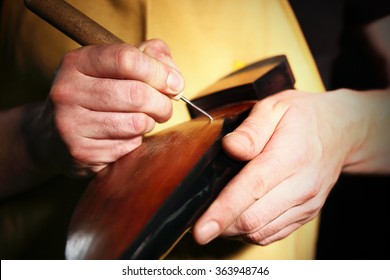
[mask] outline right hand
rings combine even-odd
[[[165,43],[159,40],[149,40],[136,47],[125,44],[92,46],[83,47],[75,50],[65,55],[58,69],[46,104],[40,107],[30,122],[29,139],[30,149],[37,163],[48,168],[55,166],[58,170],[71,175],[86,175],[97,172],[106,166],[138,147],[142,142],[143,135],[151,131],[156,122],[164,122],[168,120],[172,113],[171,99],[180,95],[184,87],[184,80],[172,60],[169,49]]]

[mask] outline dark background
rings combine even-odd
[[[367,89],[382,88],[389,84],[384,75],[383,61],[374,54],[359,32],[362,25],[369,23],[389,14],[390,10],[390,1],[364,1],[360,0],[348,1],[333,0],[323,1],[314,1],[290,0],[318,66],[325,85],[328,90],[344,87],[363,90]],[[389,223],[390,211],[390,176],[366,176],[342,174],[327,200],[322,212],[317,252],[317,259],[390,259]]]

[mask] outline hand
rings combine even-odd
[[[270,97],[257,103],[246,120],[235,131],[223,138],[223,147],[231,157],[249,162],[236,177],[230,181],[210,207],[196,223],[193,230],[194,237],[198,243],[204,244],[220,235],[229,236],[260,245],[266,245],[283,238],[318,215],[325,200],[336,181],[343,167],[361,159],[352,156],[361,146],[365,138],[367,119],[361,112],[365,111],[369,114],[375,110],[364,110],[364,102],[355,102],[357,94],[347,90],[341,90],[325,94],[306,93],[290,90]]]
[[[125,44],[93,46],[84,47],[73,51],[65,55],[59,67],[48,98],[44,108],[40,108],[31,121],[30,138],[30,147],[37,161],[46,168],[55,166],[72,175],[85,175],[97,172],[109,164],[138,147],[141,143],[144,134],[152,130],[156,122],[165,122],[170,118],[172,111],[171,99],[183,92],[184,80],[174,64],[167,46],[161,40],[152,40],[143,43],[137,48]]]

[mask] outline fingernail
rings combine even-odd
[[[199,242],[202,244],[206,244],[208,243],[219,235],[219,227],[218,223],[214,222],[215,221],[210,221],[200,226],[198,233],[199,233],[200,239],[199,237]]]
[[[172,93],[180,93],[184,88],[184,81],[181,75],[175,71],[171,71],[169,75],[168,74],[167,83],[168,87]]]
[[[185,95],[184,94],[184,91],[182,91],[173,97],[171,98],[176,101],[180,100],[181,96]]]

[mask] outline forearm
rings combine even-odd
[[[0,199],[33,187],[37,185],[52,176],[49,171],[40,167],[32,157],[28,141],[29,138],[34,136],[27,137],[25,130],[26,126],[29,126],[28,122],[32,121],[32,112],[37,110],[41,104],[34,104],[17,107],[0,113],[0,126],[2,129],[0,136]]]
[[[354,147],[348,155],[342,172],[355,173],[390,174],[390,89],[385,90],[379,90],[363,92],[354,92],[353,95],[355,107],[347,109],[353,111],[352,115],[354,115],[355,125],[360,135],[359,140],[355,143]]]

